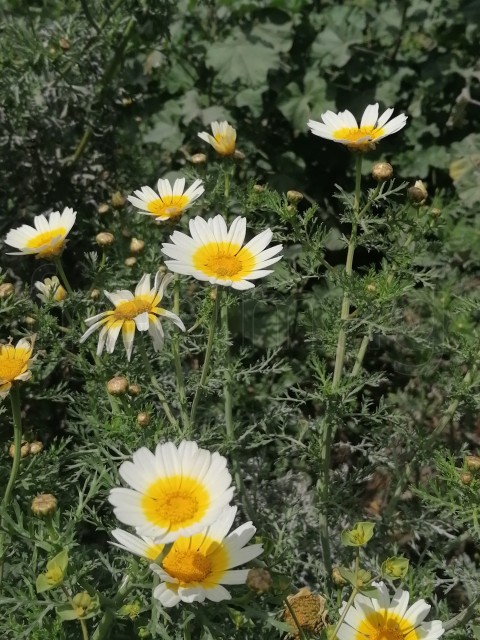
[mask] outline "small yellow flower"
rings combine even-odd
[[[220,122],[214,121],[211,125],[213,136],[206,132],[198,133],[198,136],[203,140],[211,145],[220,156],[230,156],[235,153],[236,131],[227,121]]]
[[[34,285],[40,293],[37,294],[38,298],[45,303],[51,301],[60,302],[67,297],[67,293],[63,286],[61,285],[57,276],[52,276],[52,278],[45,278],[43,282],[37,280]]]
[[[26,339],[20,339],[16,346],[10,344],[4,345],[0,345],[0,399],[5,398],[8,394],[14,381],[27,381],[31,376],[30,366],[33,359],[32,356],[33,345]]]
[[[321,115],[322,122],[309,120],[308,125],[314,135],[343,144],[353,150],[362,151],[367,151],[375,146],[375,143],[387,136],[397,132],[405,126],[408,117],[401,114],[390,120],[394,110],[389,107],[379,118],[379,105],[377,103],[366,107],[359,126],[351,111],[346,110],[337,114],[331,111],[327,111]]]
[[[50,259],[55,258],[61,254],[64,248],[67,236],[74,224],[76,217],[76,213],[70,208],[66,207],[62,213],[58,211],[52,212],[48,219],[43,215],[34,217],[34,226],[23,225],[17,229],[10,230],[5,239],[6,244],[20,250],[17,252],[12,252],[11,255],[24,255],[35,254],[37,258],[41,258]]]

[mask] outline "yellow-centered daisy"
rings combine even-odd
[[[219,122],[215,121],[210,124],[212,130],[213,136],[205,131],[197,134],[203,140],[211,145],[219,155],[226,156],[230,156],[235,153],[236,135],[236,131],[227,121]]]
[[[172,442],[157,445],[154,453],[143,447],[134,453],[132,461],[123,462],[119,470],[120,476],[131,488],[113,488],[108,499],[114,507],[115,514],[121,522],[136,527],[138,535],[150,537],[158,544],[172,542],[182,536],[188,536],[198,532],[215,522],[233,496],[232,479],[226,467],[227,460],[218,454],[199,448],[195,442],[182,441],[178,447]]]
[[[441,621],[437,620],[429,622],[424,621],[431,608],[424,600],[419,600],[408,607],[409,593],[401,589],[397,590],[391,600],[385,583],[372,583],[379,591],[378,598],[371,598],[361,595],[356,596],[353,604],[348,610],[344,621],[337,632],[338,640],[437,640],[445,633]],[[345,610],[346,604],[345,602],[340,610],[340,615]]]
[[[321,115],[322,122],[309,120],[308,125],[314,135],[346,145],[353,150],[366,151],[374,147],[375,143],[387,136],[400,130],[406,125],[407,115],[401,114],[390,120],[394,110],[390,107],[379,118],[379,104],[367,105],[359,126],[353,114],[347,110],[337,114],[331,111],[327,111]]]
[[[0,399],[6,398],[14,382],[19,381],[27,381],[31,376],[30,366],[34,358],[32,358],[33,344],[25,339],[20,339],[16,346],[10,344],[4,345],[0,345]]]
[[[237,217],[228,229],[225,221],[221,215],[207,221],[198,216],[189,221],[190,236],[176,230],[170,237],[171,243],[162,244],[162,252],[171,259],[164,263],[173,272],[192,276],[201,281],[207,281],[214,285],[230,286],[235,289],[244,290],[256,286],[250,281],[269,275],[273,271],[266,268],[282,258],[277,254],[283,249],[281,244],[266,249],[272,238],[272,230],[266,229],[243,246],[246,230],[246,218]]]
[[[231,599],[230,592],[222,585],[232,585],[245,584],[249,569],[235,570],[235,567],[248,562],[262,553],[262,545],[256,544],[246,547],[256,531],[251,522],[245,523],[227,535],[233,523],[237,511],[236,507],[227,507],[214,523],[204,530],[190,537],[182,537],[176,540],[160,565],[150,564],[151,569],[161,578],[162,583],[156,587],[153,594],[164,607],[173,607],[181,601],[188,603],[201,602],[207,599],[216,602]]]
[[[85,320],[89,328],[80,339],[81,344],[96,330],[101,328],[97,347],[97,355],[101,355],[105,347],[108,354],[113,352],[120,331],[129,362],[132,354],[135,330],[142,332],[148,331],[152,338],[154,349],[158,350],[163,346],[164,334],[161,322],[161,318],[168,318],[184,332],[185,326],[179,317],[175,314],[158,306],[163,296],[165,288],[174,279],[171,274],[165,275],[157,272],[153,287],[151,288],[150,274],[144,274],[136,287],[134,294],[126,290],[118,290],[112,293],[105,291],[104,293],[116,308],[96,315]]]
[[[204,188],[200,179],[195,180],[189,188],[185,191],[185,178],[180,178],[172,185],[168,179],[159,179],[157,187],[158,193],[148,186],[144,186],[139,190],[134,191],[135,196],[127,196],[130,203],[139,209],[140,213],[152,216],[159,220],[166,220],[180,217],[187,208],[204,193]]]
[[[117,542],[111,544],[140,557],[153,561],[155,561],[161,553],[164,548],[164,544],[157,544],[153,539],[146,536],[139,537],[121,529],[116,529],[111,532]]]
[[[54,275],[50,278],[45,278],[44,281],[36,281],[34,285],[39,292],[37,295],[40,300],[45,303],[48,302],[59,302],[63,300],[67,297],[67,292],[61,284],[57,276]]]
[[[34,226],[24,225],[16,229],[11,230],[7,235],[5,239],[5,244],[20,250],[17,252],[10,252],[10,255],[24,255],[35,254],[37,258],[51,259],[55,258],[61,254],[65,246],[67,236],[74,224],[76,217],[76,213],[71,208],[66,207],[61,214],[59,211],[51,212],[48,218],[44,215],[39,215],[34,218]]]

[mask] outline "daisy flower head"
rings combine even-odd
[[[215,121],[210,124],[212,130],[213,136],[206,132],[198,133],[198,137],[211,145],[220,156],[231,156],[235,153],[236,131],[227,121],[219,122]]]
[[[207,221],[198,216],[189,221],[190,236],[176,230],[170,237],[171,243],[162,244],[162,252],[171,259],[164,263],[173,272],[192,276],[199,280],[208,282],[215,285],[230,286],[235,289],[244,290],[256,286],[250,281],[269,275],[273,271],[265,269],[280,260],[282,255],[277,255],[282,249],[282,245],[276,245],[267,249],[273,235],[270,229],[265,230],[244,245],[246,230],[246,217],[237,217],[228,228],[224,219],[220,214]]]
[[[15,381],[26,381],[31,378],[31,372],[30,367],[34,358],[32,358],[33,344],[25,339],[20,339],[16,346],[10,344],[0,345],[0,399],[6,398],[12,386]]]
[[[114,306],[113,310],[103,312],[85,320],[89,327],[79,340],[82,344],[94,331],[100,328],[97,350],[97,355],[101,355],[105,347],[108,354],[113,352],[118,336],[122,333],[123,342],[129,362],[132,354],[135,330],[142,332],[148,331],[152,339],[154,348],[157,352],[163,345],[164,334],[161,322],[162,318],[168,318],[184,332],[185,327],[181,319],[175,314],[158,306],[162,299],[166,286],[174,279],[171,274],[165,275],[159,272],[155,276],[153,287],[151,287],[150,274],[144,274],[135,289],[135,293],[125,290],[118,290],[112,293],[105,291],[105,294]]]
[[[140,213],[152,216],[159,220],[167,220],[173,218],[179,218],[188,207],[204,193],[204,188],[200,179],[195,180],[189,188],[185,190],[185,178],[178,178],[172,186],[168,179],[159,179],[157,186],[158,193],[148,186],[144,186],[139,190],[134,191],[135,195],[127,198],[133,206],[138,208]]]
[[[195,442],[182,441],[178,447],[173,443],[158,444],[153,453],[145,447],[141,448],[134,453],[132,460],[122,463],[119,470],[120,476],[131,488],[118,487],[111,490],[109,500],[113,506],[116,517],[122,522],[136,528],[138,534],[153,539],[157,544],[170,543],[182,536],[188,536],[198,532],[216,521],[233,496],[232,478],[226,467],[227,460],[218,454],[199,448]]]
[[[34,286],[40,292],[36,295],[42,302],[46,303],[51,301],[56,302],[60,302],[67,297],[67,292],[61,284],[57,276],[55,275],[50,278],[46,278],[42,281],[35,281]]]
[[[35,226],[23,225],[16,229],[11,230],[7,235],[5,239],[5,244],[20,250],[9,255],[22,255],[35,254],[36,258],[53,259],[57,257],[62,253],[65,246],[67,236],[75,222],[76,214],[72,208],[66,207],[62,213],[55,211],[49,214],[48,218],[44,215],[35,216],[33,224]]]
[[[308,125],[314,135],[346,145],[352,150],[365,151],[374,148],[376,143],[383,138],[400,130],[406,125],[407,115],[401,114],[390,120],[394,110],[390,107],[379,118],[379,104],[368,105],[365,110],[359,126],[351,111],[346,110],[337,114],[331,111],[327,111],[321,115],[322,122],[309,120]]]
[[[153,561],[155,561],[161,553],[164,548],[164,544],[157,544],[153,539],[146,536],[139,537],[121,529],[114,529],[111,533],[117,542],[111,544],[114,546],[129,552],[137,556]]]
[[[181,537],[176,540],[160,565],[151,564],[150,568],[163,580],[154,590],[153,596],[165,607],[173,607],[181,601],[188,603],[210,600],[214,602],[231,599],[230,592],[222,585],[232,585],[245,584],[249,569],[233,569],[253,559],[262,553],[263,549],[261,544],[246,545],[257,531],[251,522],[247,522],[228,534],[236,515],[237,507],[228,507],[209,527],[190,537]]]
[[[445,633],[441,621],[437,620],[429,622],[424,621],[431,608],[422,598],[409,607],[409,593],[401,589],[397,590],[391,599],[387,587],[384,583],[373,583],[379,593],[378,598],[371,598],[361,595],[356,596],[353,604],[348,610],[344,620],[337,633],[338,640],[437,640]],[[342,613],[346,605],[345,602],[339,612]]]

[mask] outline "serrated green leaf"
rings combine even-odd
[[[265,83],[269,70],[279,67],[280,61],[279,56],[272,47],[253,41],[241,32],[236,35],[228,38],[222,42],[215,43],[209,48],[206,59],[207,65],[216,71],[220,80],[226,84],[241,82],[243,86],[256,87]]]

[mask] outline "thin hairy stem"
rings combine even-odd
[[[368,346],[368,345],[371,340],[371,334],[369,333],[363,337],[356,359],[352,372],[352,378],[358,375],[362,366],[363,362]]]
[[[59,274],[63,284],[65,288],[70,295],[73,294],[73,290],[66,275],[62,265],[61,258],[58,256],[54,258],[54,263]]]
[[[60,586],[68,601],[74,611],[78,609],[77,608],[74,602],[72,596],[66,587],[62,584]],[[88,635],[88,630],[85,621],[81,617],[77,617],[80,624],[82,633],[82,640],[89,640]]]
[[[2,501],[2,509],[6,510],[10,502],[20,465],[22,436],[21,410],[19,387],[13,386],[10,393],[14,433],[14,455],[9,478]],[[3,576],[5,541],[4,522],[2,517],[0,524],[0,584],[2,583]]]
[[[144,366],[146,371],[149,376],[151,381],[157,392],[161,404],[167,418],[172,426],[179,432],[179,425],[171,410],[169,405],[157,379],[154,372],[147,354],[144,342],[141,338],[138,342],[139,344],[139,349]]]
[[[180,338],[177,332],[172,338],[172,347],[176,376],[176,382],[179,399],[180,411],[182,424],[184,431],[188,433],[190,430],[190,421],[187,409],[187,403],[184,379],[180,354],[179,342]],[[178,274],[175,274],[174,285],[174,297],[173,312],[177,315],[179,315],[180,305],[180,278]]]
[[[341,615],[333,631],[331,636],[331,640],[337,640],[338,636],[337,635],[340,628],[345,619],[348,612],[353,603],[358,591],[357,587],[354,587],[351,594]],[[357,578],[359,569],[359,556],[357,551],[357,555],[355,561],[355,583],[357,582]]]
[[[197,409],[201,394],[206,382],[213,348],[213,345],[216,328],[221,295],[221,291],[218,287],[214,289],[215,293],[215,303],[210,322],[209,332],[206,349],[204,362],[199,383],[197,387],[191,407],[190,420],[191,425],[193,426],[195,421]]]

